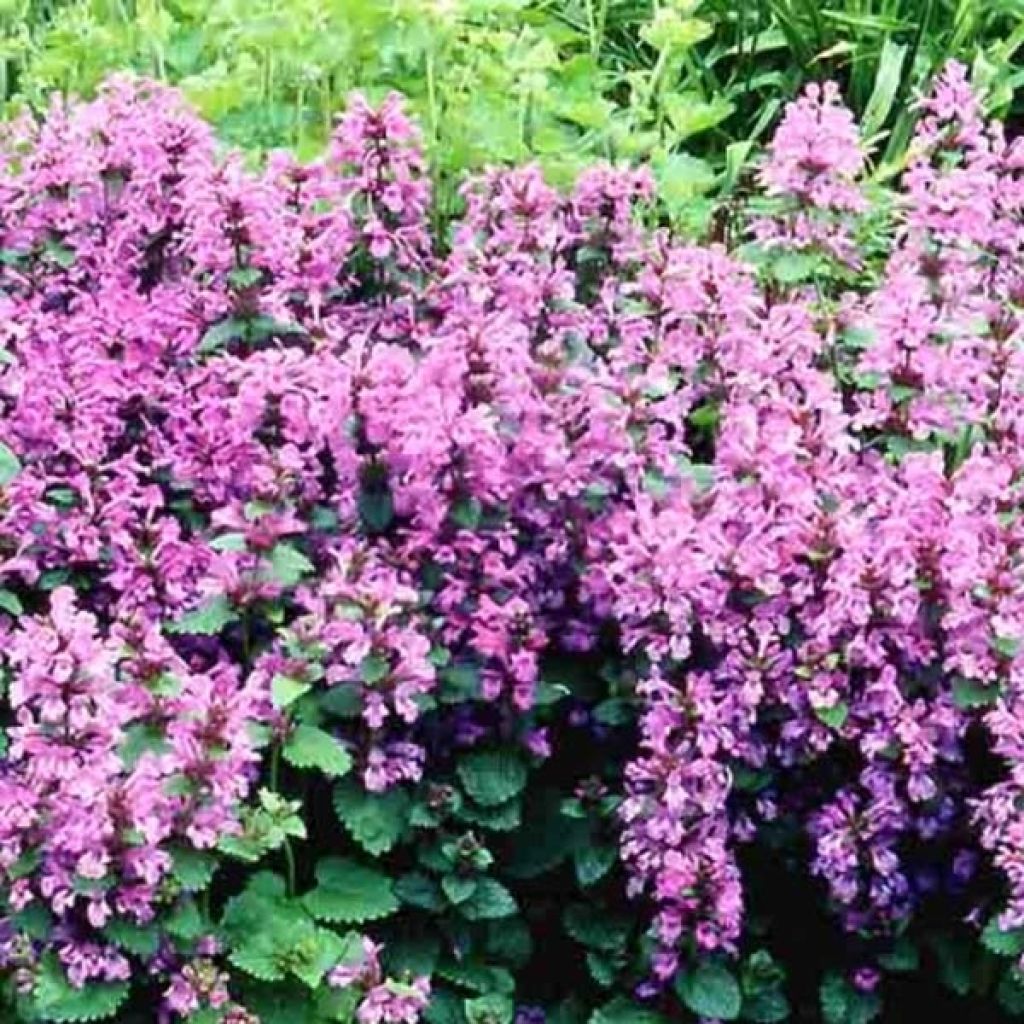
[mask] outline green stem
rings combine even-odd
[[[296,889],[296,862],[289,837],[285,836],[283,840],[282,849],[285,861],[286,870],[287,892],[290,897],[295,895]],[[280,775],[281,747],[280,743],[275,743],[271,754],[269,787],[274,793],[279,793]]]
[[[286,864],[287,891],[290,898],[295,896],[297,884],[296,879],[296,863],[290,840],[285,838],[283,848]]]
[[[280,769],[280,763],[281,749],[280,744],[275,743],[271,754],[269,787],[273,792],[278,792]]]

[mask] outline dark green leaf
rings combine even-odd
[[[387,875],[348,859],[329,857],[320,861],[316,867],[317,887],[303,897],[304,906],[317,919],[332,922],[358,923],[380,919],[393,913],[399,906]]]
[[[409,821],[411,799],[405,791],[399,788],[394,788],[383,793],[368,793],[355,781],[345,780],[335,787],[333,801],[335,810],[340,820],[355,841],[371,855],[378,856],[389,851],[399,840]]]
[[[328,776],[339,777],[344,775],[352,768],[352,758],[340,741],[328,733],[314,726],[300,724],[292,730],[283,748],[283,756],[287,762],[298,768],[317,768]]]

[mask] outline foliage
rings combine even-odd
[[[702,244],[674,237],[648,171],[595,164],[563,195],[533,167],[492,171],[466,183],[464,213],[442,238],[431,221],[431,176],[417,129],[395,95],[376,108],[354,98],[318,162],[276,153],[261,171],[216,151],[211,130],[161,84],[115,77],[93,102],[65,104],[6,126],[0,180],[0,613],[3,753],[0,762],[0,966],[6,1015],[18,1021],[182,1019],[197,1024],[594,1022],[783,1021],[816,1005],[827,1024],[866,1024],[900,999],[901,978],[933,975],[966,1004],[1022,1013],[1024,636],[1022,146],[986,120],[961,66],[950,65],[925,103],[896,193],[869,180],[865,140],[834,86],[811,87],[786,111],[757,173],[756,194],[729,204]]]
[[[974,63],[975,81],[988,87],[991,110],[1010,114],[1020,74],[1014,60],[1024,36],[1019,0],[840,0],[827,6],[812,0],[483,0],[11,0],[0,13],[5,30],[0,93],[44,107],[51,90],[89,94],[109,70],[130,68],[180,86],[225,139],[257,152],[288,145],[304,157],[319,151],[330,134],[334,113],[354,87],[379,100],[392,88],[405,92],[423,123],[437,181],[438,214],[451,214],[462,171],[537,158],[551,179],[565,186],[593,158],[650,160],[663,198],[684,225],[703,215],[692,207],[695,196],[730,191],[782,108],[810,80],[839,80],[868,134],[889,133],[879,166],[886,175],[899,169],[913,122],[910,100],[950,56]]]

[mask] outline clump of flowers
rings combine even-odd
[[[861,181],[869,155],[834,85],[814,86],[787,111],[758,173],[766,203],[742,211],[743,249],[681,242],[658,226],[654,183],[646,170],[595,166],[564,196],[534,167],[492,170],[464,186],[465,212],[441,239],[433,230],[429,171],[401,99],[353,100],[323,158],[306,165],[276,153],[261,172],[215,150],[210,134],[170,89],[113,78],[92,103],[55,102],[45,118],[9,122],[0,147],[0,725],[0,967],[17,1020],[104,1019],[142,1006],[166,1020],[276,1024],[283,1012],[370,1024],[462,1019],[483,1022],[615,1014],[639,992],[652,1016],[784,1020],[784,978],[760,927],[778,873],[797,879],[805,905],[825,908],[849,946],[820,989],[828,1022],[867,1021],[879,1010],[884,973],[924,948],[1011,959],[971,976],[995,979],[1004,1006],[1022,998],[1024,715],[1024,366],[1021,342],[1021,147],[985,120],[963,69],[952,65],[920,103],[920,121],[902,187],[877,211]],[[568,942],[587,975],[551,978],[547,943]]]

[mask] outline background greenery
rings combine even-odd
[[[396,88],[408,95],[428,134],[443,206],[453,203],[453,184],[464,169],[536,157],[555,180],[564,182],[595,157],[650,159],[663,194],[680,215],[693,210],[693,198],[729,190],[784,104],[809,79],[835,77],[876,142],[878,170],[883,177],[897,170],[910,128],[912,92],[952,55],[968,62],[987,89],[992,110],[1013,123],[1022,109],[1013,92],[1024,74],[1017,59],[1024,37],[1024,0],[591,0],[0,0],[0,92],[9,106],[26,101],[40,107],[52,90],[89,94],[109,70],[130,68],[179,84],[225,139],[258,155],[272,146],[291,146],[306,157],[320,149],[346,93],[358,87],[374,97]]]

